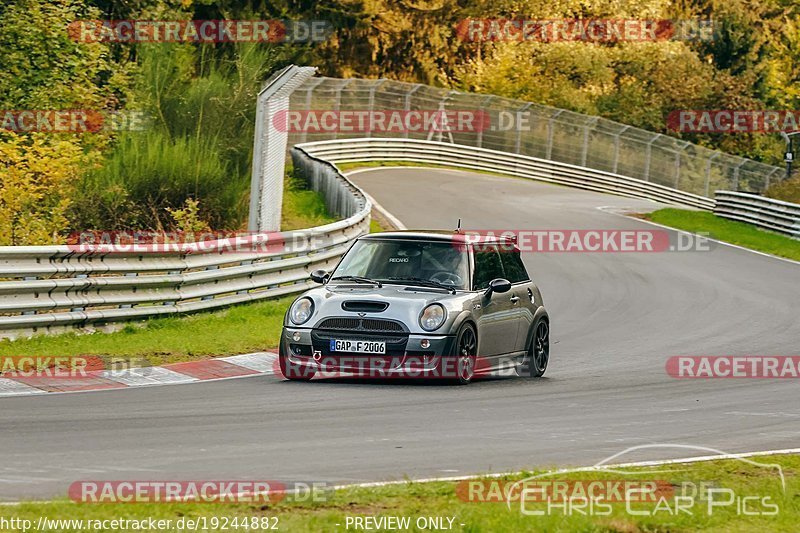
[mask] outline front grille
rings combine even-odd
[[[408,331],[401,322],[383,319],[344,317],[324,319],[317,327],[317,329],[358,332],[387,333],[404,333]]]
[[[328,342],[332,339],[338,339],[372,341],[379,340],[384,341],[391,345],[405,345],[408,336],[390,335],[368,332],[360,332],[355,333],[349,332],[324,331],[314,330],[311,335],[313,341],[317,341]]]

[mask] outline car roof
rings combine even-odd
[[[430,241],[452,242],[479,243],[485,244],[490,243],[505,244],[514,243],[516,239],[509,236],[498,235],[491,231],[483,232],[470,232],[439,230],[428,230],[424,231],[414,230],[407,230],[403,231],[397,231],[374,233],[362,236],[360,239],[371,240],[385,240],[390,239],[407,240]]]

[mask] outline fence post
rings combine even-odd
[[[681,156],[684,150],[690,143],[687,141],[685,141],[682,146],[678,147],[676,150],[675,171],[675,175],[674,188],[677,189],[679,184],[681,167]]]
[[[372,119],[374,110],[375,98],[375,92],[381,85],[387,81],[386,79],[382,78],[373,83],[370,89],[369,96],[369,102],[368,109],[369,115],[368,124],[367,137],[372,138]]]
[[[720,152],[714,152],[707,160],[706,169],[705,192],[705,196],[709,198],[710,190],[710,180],[711,168],[713,159],[714,159],[720,155]]]
[[[248,231],[278,231],[280,226],[286,151],[288,140],[288,131],[277,131],[272,120],[278,113],[288,111],[291,93],[315,74],[316,68],[291,65],[273,74],[258,95],[256,115],[248,223]]]
[[[477,148],[482,148],[483,132],[483,127],[478,129],[476,144]],[[488,104],[491,100],[495,98],[494,94],[484,98],[480,105],[480,109],[483,110],[487,108]]]
[[[646,144],[646,157],[645,162],[644,181],[650,181],[650,174],[652,154],[652,145],[662,134],[657,134]]]
[[[748,160],[743,160],[734,168],[733,181],[734,181],[732,189],[734,191],[738,191],[739,189],[739,181],[740,169],[747,161]]]
[[[564,111],[559,108],[548,120],[548,138],[546,152],[546,159],[551,160],[552,158],[552,153],[554,130],[554,122],[557,117]]]
[[[764,187],[762,192],[765,192],[769,187],[771,182],[771,178],[774,173],[780,171],[781,169],[777,167],[775,169],[766,176]]]
[[[614,149],[614,154],[613,169],[612,171],[615,175],[618,171],[619,156],[620,146],[620,137],[626,130],[630,128],[630,126],[625,126],[624,128],[615,134]]]
[[[520,155],[521,147],[521,136],[522,128],[520,127],[521,119],[521,114],[525,112],[528,108],[532,106],[532,103],[527,103],[517,110],[516,124],[517,128],[517,133],[515,145],[515,153]]]
[[[352,82],[352,78],[346,80],[336,89],[336,97],[334,105],[334,111],[339,112],[341,108],[341,98],[343,89]],[[338,139],[338,134],[339,132],[337,127],[333,134],[333,139]]]
[[[326,78],[313,78],[306,89],[305,102],[305,110],[307,111],[311,109],[311,103],[313,90],[323,82]],[[307,138],[307,133],[304,129],[301,133],[300,143],[306,142]]]
[[[597,118],[594,118],[594,120],[591,120],[584,125],[584,130],[582,151],[581,156],[581,162],[580,166],[586,167],[588,154],[590,123],[592,128],[597,122]]]
[[[411,106],[411,98],[413,94],[423,86],[422,84],[415,84],[411,90],[407,92],[404,98],[404,110],[407,115],[410,110]],[[404,139],[409,137],[409,132],[407,128],[404,128],[403,135]]]

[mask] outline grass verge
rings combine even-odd
[[[31,520],[35,525],[42,515],[52,519],[108,520],[117,518],[138,519],[161,519],[174,521],[163,531],[176,531],[179,519],[261,519],[274,517],[273,522],[281,531],[354,531],[354,517],[409,519],[408,531],[422,531],[420,519],[439,518],[446,526],[452,518],[452,530],[468,532],[491,531],[684,532],[701,530],[710,532],[795,531],[800,519],[800,455],[778,455],[752,458],[761,465],[779,465],[785,478],[787,487],[782,488],[777,469],[754,465],[741,460],[724,460],[633,469],[629,468],[613,473],[584,472],[547,477],[551,481],[629,481],[657,480],[672,489],[663,493],[664,500],[649,503],[615,502],[603,507],[598,499],[593,507],[580,507],[584,502],[576,500],[571,504],[552,505],[548,512],[546,503],[525,502],[525,511],[542,511],[540,516],[521,513],[518,499],[510,509],[504,504],[469,501],[468,483],[460,482],[408,483],[381,487],[344,489],[327,492],[323,502],[288,497],[279,503],[253,504],[175,504],[159,503],[137,504],[78,504],[67,501],[47,503],[26,503],[2,510],[4,517]],[[475,494],[490,495],[490,489],[504,486],[487,478]],[[507,482],[528,477],[532,473],[523,473],[500,480]],[[60,531],[85,531],[77,527],[61,525]],[[685,497],[678,512],[676,496]],[[722,489],[712,494],[709,488]],[[397,528],[374,528],[389,531]]]
[[[281,230],[286,231],[303,229],[328,224],[338,220],[328,213],[322,195],[316,191],[300,189],[284,190],[281,221]]]
[[[673,208],[665,208],[643,215],[642,218],[670,227],[691,232],[704,232],[714,239],[782,257],[800,261],[800,241],[775,233],[765,231],[746,223],[729,220],[708,212],[692,211]]]
[[[54,335],[39,335],[29,338],[0,341],[0,356],[75,356],[84,355],[111,356],[117,358],[144,358],[151,364],[155,365],[265,350],[277,347],[284,314],[294,297],[285,298],[232,307],[219,311],[188,316],[151,319],[139,325],[128,324],[121,330],[111,333],[98,332],[89,334],[73,332]]]

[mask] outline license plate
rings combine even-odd
[[[386,354],[386,345],[385,341],[358,341],[352,340],[330,339],[330,352],[337,352],[363,353],[378,354]]]

